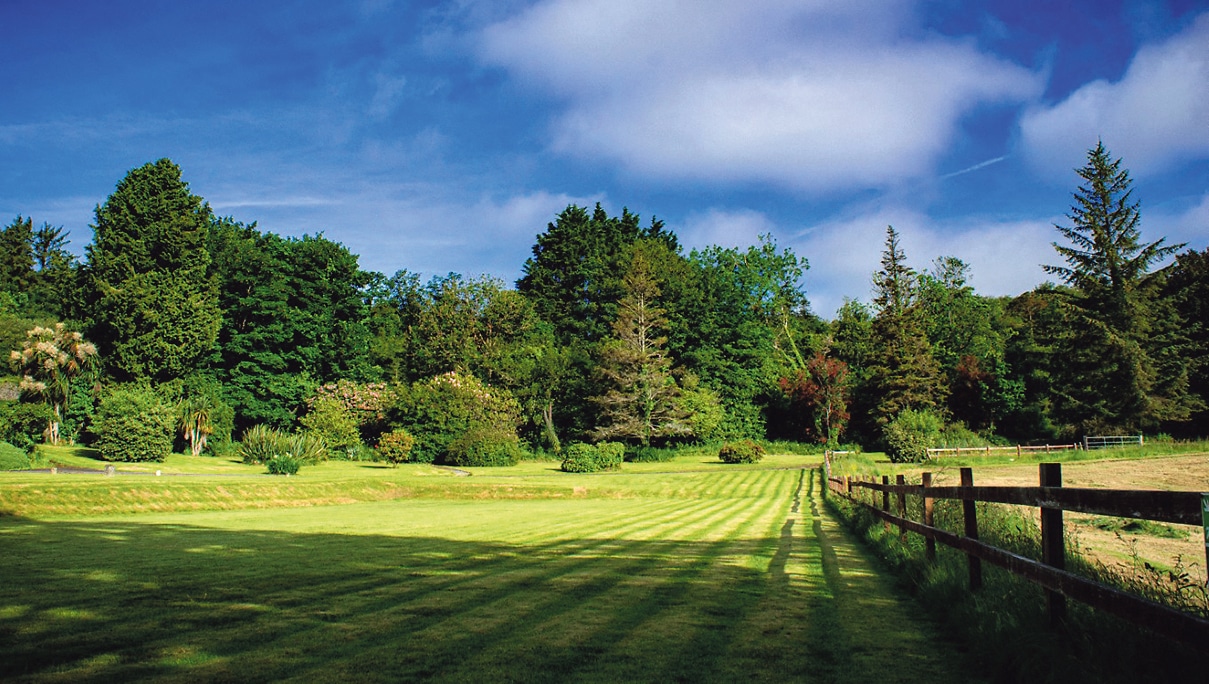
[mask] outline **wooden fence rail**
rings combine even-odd
[[[1074,444],[1027,446],[1022,445],[994,447],[993,446],[965,447],[926,448],[928,459],[950,455],[959,456],[964,453],[971,455],[983,454],[989,456],[992,452],[1003,451],[1015,452],[1018,457],[1030,452],[1040,452],[1049,453],[1070,450],[1079,450],[1083,448],[1079,443]]]
[[[967,554],[970,588],[976,592],[982,585],[981,561],[994,564],[1045,588],[1051,621],[1060,622],[1065,618],[1065,599],[1073,599],[1202,649],[1209,649],[1209,620],[1158,603],[1066,571],[1062,515],[1066,511],[1185,524],[1201,525],[1209,514],[1209,493],[1067,488],[1061,486],[1061,464],[1040,463],[1040,487],[974,487],[972,468],[961,468],[961,486],[931,487],[932,474],[924,473],[922,485],[906,485],[901,475],[893,486],[885,475],[880,482],[831,477],[829,460],[826,474],[830,491],[870,510],[888,526],[897,526],[904,539],[909,531],[927,539],[927,559],[934,560],[937,541]],[[979,540],[975,501],[1031,506],[1042,510],[1042,561],[1027,558]],[[960,535],[933,526],[933,503],[937,498],[963,501],[964,534]],[[924,522],[908,519],[907,496],[923,497]],[[857,496],[855,489],[881,493],[880,507]],[[1209,526],[1206,527],[1206,547],[1209,552]],[[891,512],[891,495],[895,498],[896,511]]]

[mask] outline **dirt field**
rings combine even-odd
[[[1140,560],[1163,569],[1174,567],[1177,558],[1182,558],[1186,570],[1203,584],[1206,580],[1205,540],[1200,526],[1159,525],[1160,529],[1178,537],[1170,538],[1134,529],[1107,530],[1102,527],[1114,527],[1113,521],[1084,515],[1067,513],[1065,518],[1083,552],[1111,567],[1131,565],[1134,549]],[[1087,461],[1063,463],[1063,486],[1112,489],[1147,489],[1209,492],[1209,453],[1130,460]],[[1038,466],[1034,463],[1018,465],[974,467],[975,483],[979,485],[1033,486],[1038,484]],[[957,468],[950,468],[936,475],[943,482],[957,482]]]

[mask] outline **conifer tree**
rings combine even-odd
[[[86,269],[92,337],[102,349],[108,373],[119,379],[165,381],[185,376],[199,365],[202,356],[212,348],[219,328],[220,314],[215,283],[208,273],[210,255],[205,245],[212,220],[210,209],[201,198],[191,194],[178,166],[166,158],[130,171],[106,202],[95,209],[94,242],[86,248]]]
[[[671,372],[672,362],[664,348],[668,339],[663,335],[667,324],[664,310],[657,305],[660,291],[647,256],[641,249],[635,249],[630,266],[622,282],[624,295],[618,304],[618,316],[612,327],[614,335],[603,347],[600,371],[611,387],[608,391],[594,400],[600,407],[599,425],[592,435],[597,439],[619,439],[636,441],[645,446],[655,439],[688,434],[690,430],[686,412],[681,408],[680,390]]]
[[[886,246],[882,259],[882,269],[874,275],[876,315],[872,327],[873,349],[870,378],[875,397],[874,416],[879,425],[885,425],[905,409],[925,410],[942,408],[947,393],[941,370],[932,353],[916,295],[918,275],[906,264],[905,255],[900,246],[898,234],[891,225],[887,230]]]
[[[1044,270],[1062,279],[1070,288],[1061,299],[1073,330],[1060,351],[1066,361],[1056,409],[1061,420],[1081,431],[1110,428],[1134,430],[1183,404],[1181,398],[1161,394],[1181,393],[1186,384],[1159,381],[1149,339],[1156,336],[1156,310],[1153,306],[1157,282],[1150,279],[1150,268],[1184,245],[1166,245],[1164,238],[1148,243],[1141,242],[1139,204],[1133,200],[1130,175],[1101,143],[1088,152],[1087,164],[1076,172],[1084,180],[1073,195],[1069,226],[1054,226],[1070,244],[1054,243],[1054,248],[1066,262],[1065,266],[1046,265]]]

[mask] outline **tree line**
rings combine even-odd
[[[687,442],[747,438],[890,447],[905,425],[935,441],[1053,440],[1090,433],[1147,431],[1192,437],[1205,422],[1209,349],[1204,328],[1208,253],[1140,238],[1140,210],[1121,162],[1100,145],[1089,152],[1066,224],[1057,226],[1056,264],[1045,267],[1057,280],[1015,297],[982,297],[970,285],[970,267],[955,257],[941,255],[925,273],[909,268],[896,229],[889,227],[871,302],[847,300],[832,321],[812,313],[802,281],[809,262],[766,236],[745,249],[714,247],[686,251],[659,219],[569,205],[538,236],[514,288],[495,278],[367,273],[347,248],[320,235],[289,239],[214,213],[203,199],[191,193],[179,167],[166,158],[130,171],[95,211],[92,241],[78,260],[66,248],[67,232],[20,215],[0,232],[0,345],[11,351],[17,401],[0,402],[0,436],[11,442],[97,440],[117,407],[160,403],[177,429],[177,447],[222,452],[253,428],[313,434],[333,453],[352,457],[378,444],[407,445],[402,459],[459,462],[513,460],[526,451],[558,452],[570,442],[623,442],[635,453]]]

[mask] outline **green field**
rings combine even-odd
[[[970,681],[961,656],[823,512],[810,456],[771,456],[758,466],[722,466],[697,454],[670,463],[627,464],[623,473],[569,476],[547,461],[461,476],[428,467],[341,463],[308,468],[295,478],[259,477],[254,469],[195,476],[153,475],[0,474],[0,570],[0,679],[7,681],[229,680],[362,681]]]

